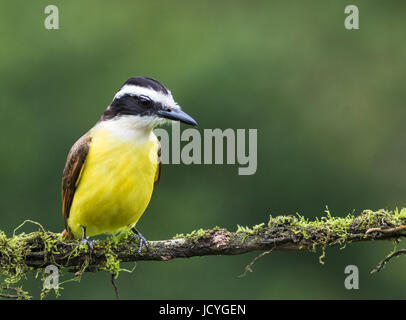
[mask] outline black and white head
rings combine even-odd
[[[194,119],[181,110],[180,106],[175,102],[170,91],[157,81],[151,78],[143,77],[134,77],[127,80],[115,95],[113,100],[104,113],[101,120],[103,121],[125,117],[136,117],[140,124],[152,128],[169,120],[179,121],[196,127],[197,123]]]

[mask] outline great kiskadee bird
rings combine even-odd
[[[112,234],[131,229],[134,231],[134,237],[139,239],[139,253],[144,245],[148,248],[148,242],[134,226],[145,211],[152,195],[153,190],[159,179],[161,170],[159,141],[153,131],[154,127],[170,120],[179,121],[196,127],[196,121],[184,112],[174,100],[170,91],[157,81],[146,77],[133,77],[126,81],[116,94],[98,122],[72,146],[68,155],[62,178],[62,212],[64,217],[65,229],[62,234],[65,239],[81,239],[93,250],[93,244],[87,237],[105,233]]]

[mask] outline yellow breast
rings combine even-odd
[[[91,133],[92,139],[88,155],[85,161],[82,172],[73,200],[69,216],[68,223],[75,237],[79,238],[81,234],[81,226],[86,226],[86,234],[90,236],[105,233],[115,233],[128,229],[135,225],[146,209],[152,194],[155,176],[158,167],[157,154],[159,143],[152,131],[143,132],[131,130],[123,130],[101,125],[94,128]]]

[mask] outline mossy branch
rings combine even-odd
[[[397,239],[406,235],[406,209],[390,211],[384,210],[375,211],[366,210],[357,216],[349,215],[344,218],[334,217],[326,209],[326,216],[311,222],[300,216],[281,216],[270,218],[268,224],[262,223],[251,228],[238,226],[237,230],[233,232],[217,227],[207,230],[200,230],[187,234],[176,235],[173,239],[149,242],[149,248],[138,255],[138,243],[133,242],[129,234],[123,234],[98,242],[93,252],[89,253],[86,246],[76,241],[64,242],[58,234],[41,230],[27,234],[22,233],[9,238],[0,231],[0,274],[5,276],[8,284],[16,282],[30,270],[35,269],[43,269],[48,265],[53,264],[80,274],[84,271],[93,271],[106,270],[113,274],[117,274],[120,270],[120,262],[143,261],[166,261],[172,259],[211,255],[232,255],[241,254],[253,251],[284,250],[314,250],[318,247],[324,248],[336,245],[343,246],[352,242]]]

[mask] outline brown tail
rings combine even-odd
[[[63,239],[66,240],[73,240],[74,238],[71,232],[67,231],[67,229],[64,229],[61,234]]]

